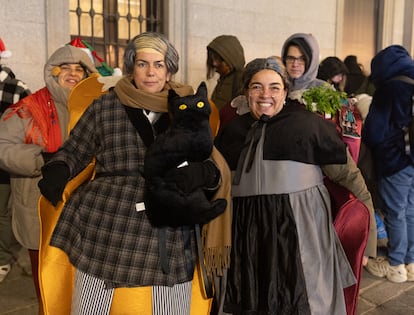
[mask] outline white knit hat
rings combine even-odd
[[[364,93],[362,94],[356,95],[355,97],[357,100],[356,106],[358,109],[361,115],[361,117],[365,122],[365,119],[368,114],[370,106],[372,100],[372,96]]]
[[[0,58],[8,58],[12,55],[11,51],[7,50],[6,49],[6,48],[2,39],[0,37]]]

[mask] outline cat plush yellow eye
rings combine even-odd
[[[197,107],[200,108],[204,107],[204,102],[201,101],[197,103]]]
[[[187,105],[183,104],[182,104],[178,107],[180,110],[184,110],[187,109]]]

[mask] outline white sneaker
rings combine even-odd
[[[10,271],[11,269],[11,265],[9,264],[1,266],[0,267],[0,283],[2,282]]]
[[[389,281],[397,283],[407,282],[407,272],[406,268],[404,264],[397,265],[395,266],[391,266],[388,261],[385,257],[378,257],[375,259],[370,258],[366,266],[367,271],[375,276],[380,277],[386,277]]]
[[[386,277],[388,271],[389,265],[388,261],[385,257],[381,257],[379,256],[376,258],[369,258],[367,263],[365,267],[369,273],[370,273],[375,276],[380,277]]]
[[[400,264],[400,265],[393,266],[389,266],[389,268],[388,272],[386,276],[387,279],[392,282],[399,283],[406,282],[408,278],[407,276],[407,272],[406,268],[404,264]]]
[[[407,281],[414,281],[414,263],[410,263],[406,265],[407,275]]]

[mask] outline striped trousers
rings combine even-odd
[[[112,300],[114,293],[114,289],[106,289],[104,281],[87,274],[79,270],[76,270],[75,277],[75,282],[72,300],[71,311],[71,315],[109,315],[111,307]],[[173,287],[163,286],[152,286],[152,314],[147,315],[190,315],[192,280],[184,283],[174,285]]]

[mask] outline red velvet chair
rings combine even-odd
[[[370,217],[369,211],[367,207],[351,193],[347,189],[332,182],[326,178],[325,183],[330,193],[332,202],[332,212],[334,221],[333,223],[338,236],[349,261],[357,281],[354,285],[344,289],[344,293],[347,313],[347,315],[355,315],[357,308],[359,290],[363,267],[362,262],[364,253],[367,243],[369,231]]]

